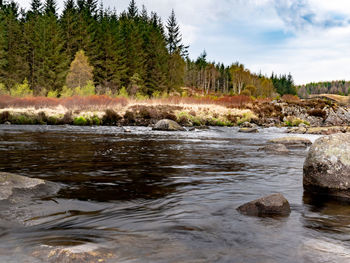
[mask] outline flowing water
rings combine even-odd
[[[236,128],[212,128],[206,131],[176,132],[172,133],[153,131],[149,128],[130,128],[132,133],[125,133],[118,127],[25,126],[0,126],[0,171],[48,180],[59,187],[57,192],[19,198],[18,202],[0,202],[0,262],[89,262],[89,255],[79,261],[63,261],[52,249],[65,247],[76,253],[90,251],[90,257],[94,255],[92,251],[101,251],[101,262],[242,262],[246,263],[303,262],[350,262],[350,205],[324,200],[315,200],[303,195],[302,178],[302,167],[307,151],[303,149],[292,150],[288,155],[275,155],[257,151],[268,139],[286,136],[283,129],[272,128],[263,130],[258,134],[248,134],[238,133]],[[291,204],[292,214],[286,218],[258,218],[241,215],[235,210],[239,205],[257,198],[276,192],[284,194]],[[314,141],[318,137],[302,135]]]

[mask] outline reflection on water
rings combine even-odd
[[[53,263],[62,261],[62,252],[52,252],[53,247],[64,246],[77,251],[93,247],[106,262],[198,262],[325,262],[348,262],[350,211],[347,205],[336,202],[315,200],[303,195],[302,182],[302,166],[307,151],[300,149],[293,150],[289,155],[272,155],[257,151],[268,139],[285,136],[281,129],[267,129],[258,134],[241,134],[234,128],[223,128],[214,130],[172,133],[152,131],[148,128],[131,128],[133,133],[127,134],[117,127],[23,126],[0,126],[0,170],[48,180],[58,185],[60,190],[40,198],[32,197],[15,202],[0,202],[0,262],[44,262],[50,254]],[[291,203],[292,213],[289,218],[279,219],[245,217],[235,210],[240,204],[274,192],[282,192]],[[78,262],[94,262],[93,253]],[[318,136],[309,136],[313,141]]]

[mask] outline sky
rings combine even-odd
[[[350,0],[188,0],[184,1],[174,0],[136,0],[138,7],[145,5],[148,11],[154,11],[158,13],[165,23],[173,8],[182,32],[183,42],[189,46],[190,58],[195,59],[206,49],[208,61],[222,62],[228,65],[237,61],[243,64],[253,72],[265,74],[270,76],[272,72],[276,74],[286,74],[291,73],[296,84],[304,84],[310,82],[337,80],[350,80]],[[104,7],[115,8],[118,13],[127,8],[129,0],[103,0]],[[31,0],[17,0],[21,7],[28,8]],[[62,10],[64,0],[57,0],[58,6]]]

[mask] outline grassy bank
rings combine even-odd
[[[134,125],[145,126],[152,125],[162,119],[169,119],[174,120],[184,126],[199,126],[203,125],[218,126],[232,126],[257,119],[257,116],[251,110],[246,108],[247,104],[251,103],[251,99],[245,96],[214,98],[190,98],[174,97],[162,99],[135,100],[123,98],[113,98],[105,96],[73,97],[61,99],[56,99],[40,97],[17,98],[6,96],[0,96],[0,123],[22,124],[61,125],[67,124],[84,126],[89,125]]]

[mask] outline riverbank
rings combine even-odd
[[[151,126],[163,119],[173,120],[184,126],[190,127],[195,126],[239,126],[247,122],[263,127],[300,127],[290,132],[307,133],[310,127],[331,127],[335,126],[342,127],[347,126],[350,122],[350,109],[346,106],[340,106],[333,102],[319,99],[305,100],[261,100],[241,99],[237,104],[238,98],[222,100],[209,100],[173,98],[162,100],[133,101],[124,99],[115,99],[97,96],[88,98],[74,98],[62,101],[56,100],[50,101],[44,100],[45,103],[37,104],[38,99],[28,100],[23,103],[17,103],[0,105],[0,124],[11,124],[72,125],[87,126],[91,125],[120,126]],[[345,127],[337,130],[346,133]],[[319,133],[326,133],[323,128]],[[318,132],[313,128],[312,133]]]

